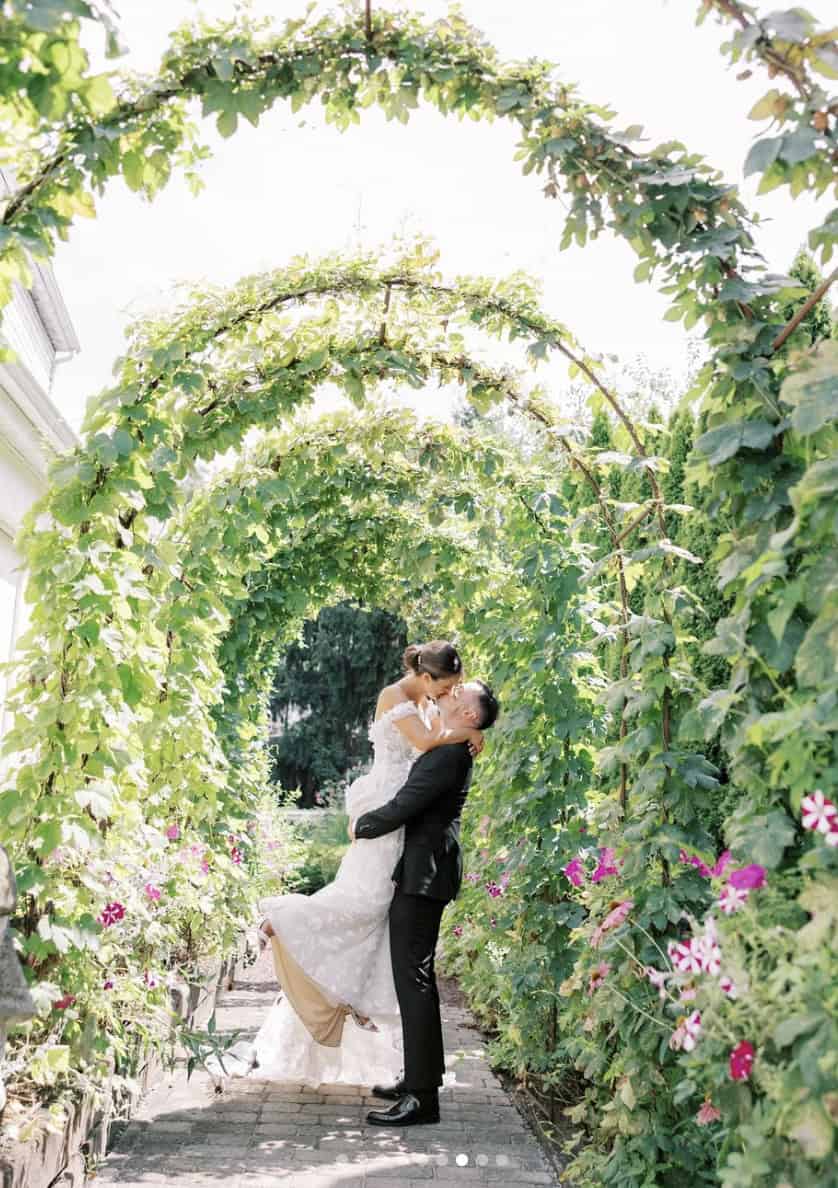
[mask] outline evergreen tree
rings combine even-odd
[[[316,620],[306,620],[300,640],[291,646],[277,670],[270,704],[272,716],[280,731],[272,741],[273,779],[285,788],[300,790],[300,807],[311,807],[352,768],[369,760],[372,752],[366,733],[374,712],[376,696],[381,687],[399,677],[401,654],[407,642],[405,623],[395,615],[379,609],[368,611],[347,602],[323,609]]]

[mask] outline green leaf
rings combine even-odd
[[[695,444],[695,449],[705,455],[711,466],[717,466],[734,456],[743,448],[756,449],[764,449],[781,430],[781,426],[762,419],[733,421],[711,429],[700,436]]]
[[[144,170],[144,159],[138,152],[131,150],[125,154],[122,160],[122,170],[126,183],[131,190],[137,191],[142,190]]]
[[[783,144],[783,137],[762,138],[753,144],[746,158],[743,171],[746,177],[754,173],[764,173],[776,159]]]
[[[776,1026],[772,1034],[772,1038],[775,1045],[780,1048],[787,1047],[802,1035],[808,1034],[823,1021],[823,1014],[796,1014],[785,1019]]]
[[[821,343],[810,353],[804,364],[787,379],[781,390],[781,399],[792,408],[792,425],[802,435],[807,436],[815,433],[826,425],[838,420],[838,341],[830,340]]]
[[[238,116],[236,110],[226,109],[219,115],[216,123],[218,132],[222,137],[227,138],[231,137],[236,131],[238,123]]]

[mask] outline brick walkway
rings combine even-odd
[[[187,1086],[184,1072],[176,1071],[150,1092],[90,1184],[134,1188],[151,1184],[187,1188],[423,1188],[476,1184],[539,1186],[557,1183],[535,1140],[487,1064],[482,1042],[466,1011],[450,1006],[443,1007],[448,1072],[455,1073],[455,1083],[441,1093],[441,1124],[397,1130],[369,1128],[364,1120],[367,1109],[388,1105],[370,1098],[361,1087],[321,1086],[318,1091],[266,1081],[236,1080],[224,1095],[214,1095],[206,1075],[196,1072]],[[217,1012],[218,1029],[255,1033],[275,994],[269,955],[242,975],[235,990],[225,996]]]

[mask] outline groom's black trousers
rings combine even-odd
[[[443,1083],[444,1059],[440,1006],[434,967],[434,956],[445,902],[423,896],[404,894],[397,888],[390,908],[389,921],[391,956],[396,991],[402,1019],[404,1046],[404,1082],[408,1091],[415,1093],[435,1093]]]

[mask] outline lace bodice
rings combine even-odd
[[[412,746],[395,724],[399,720],[415,715],[430,729],[431,713],[424,714],[412,700],[399,703],[381,715],[370,727],[368,736],[374,747],[374,768],[383,763],[401,765],[414,762],[420,752]]]

